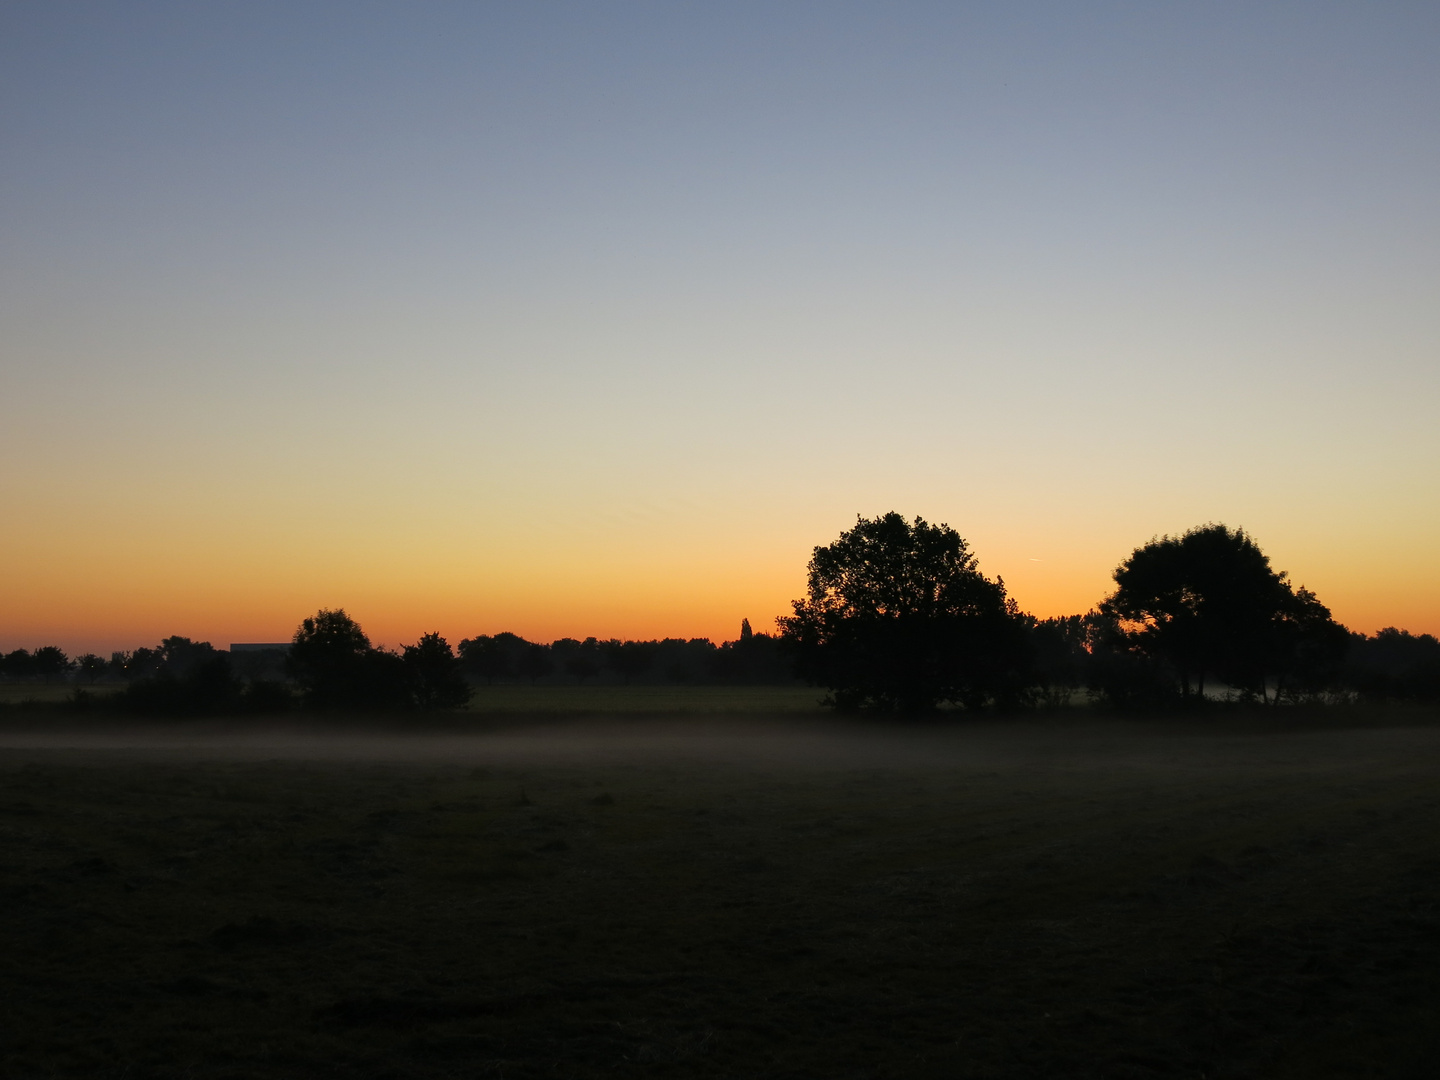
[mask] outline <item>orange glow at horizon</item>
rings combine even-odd
[[[185,18],[137,18],[127,5],[9,5],[0,44],[0,135],[6,150],[0,219],[0,647],[110,652],[181,635],[214,643],[288,639],[303,616],[340,605],[387,647],[438,629],[451,640],[509,629],[526,637],[735,637],[742,617],[763,631],[802,594],[809,555],[856,522],[891,510],[954,527],[1021,606],[1039,617],[1087,612],[1110,590],[1113,567],[1149,538],[1214,521],[1241,528],[1351,629],[1440,633],[1440,220],[1436,6],[1333,5],[1308,14],[1303,35],[1284,11],[1251,4],[1220,20],[1199,5],[1161,5],[1141,20],[1123,6],[860,5],[815,28],[790,5],[614,6],[423,4],[338,19],[328,5],[187,5]]]
[[[0,649],[59,644],[72,654],[136,648],[175,634],[216,643],[289,640],[300,619],[323,607],[344,607],[378,644],[394,647],[437,629],[455,645],[464,637],[510,631],[540,642],[562,637],[734,639],[743,617],[759,632],[774,632],[774,621],[802,594],[810,548],[790,539],[743,555],[707,550],[590,553],[589,560],[557,564],[553,549],[534,561],[491,562],[486,573],[449,551],[419,566],[385,551],[310,554],[273,562],[237,548],[185,557],[178,553],[142,558],[136,549],[99,561],[82,541],[50,546],[46,559],[65,572],[5,584]],[[1308,558],[1302,574],[1275,558],[1277,569],[1290,569],[1293,582],[1313,588],[1341,622],[1366,634],[1393,624],[1417,633],[1440,631],[1433,603],[1410,587],[1413,577],[1400,565],[1387,574],[1346,575],[1337,561]],[[1085,613],[1110,589],[1110,572],[1129,549],[1102,560],[1089,548],[1043,559],[996,544],[994,558],[974,543],[983,573],[1002,576],[1020,607],[1039,617]]]

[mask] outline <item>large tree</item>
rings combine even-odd
[[[43,646],[34,650],[30,658],[32,673],[49,681],[57,679],[68,674],[75,664],[58,646]]]
[[[808,595],[792,603],[794,614],[778,620],[802,678],[831,690],[831,703],[838,707],[920,711],[948,702],[971,708],[1013,696],[1025,686],[1028,649],[1024,626],[1001,581],[983,577],[964,539],[946,524],[932,525],[917,516],[912,523],[893,511],[875,519],[862,518],[830,545],[815,548],[808,569]]]
[[[413,698],[409,671],[399,655],[372,646],[359,624],[342,609],[322,610],[314,616],[304,619],[295,634],[287,656],[287,671],[302,687],[306,704],[313,708],[396,708],[410,704]]]
[[[107,670],[108,664],[102,657],[93,653],[85,653],[75,659],[76,668],[83,679],[93,686]]]
[[[1115,592],[1102,603],[1101,611],[1119,620],[1132,647],[1173,667],[1183,697],[1204,697],[1207,679],[1263,696],[1272,679],[1278,694],[1301,684],[1314,689],[1339,662],[1334,645],[1343,635],[1324,606],[1307,589],[1293,590],[1285,573],[1274,570],[1262,550],[1244,530],[1208,523],[1176,537],[1161,536],[1138,548],[1114,571]]]
[[[1265,656],[1265,671],[1260,674],[1259,692],[1263,701],[1266,691],[1266,682],[1273,679],[1275,704],[1287,698],[1297,700],[1332,689],[1341,679],[1350,644],[1350,632],[1334,620],[1328,608],[1308,589],[1300,587],[1288,598],[1272,628],[1271,645]],[[1248,689],[1254,690],[1254,672]]]
[[[411,691],[415,703],[423,710],[462,708],[471,698],[471,689],[463,674],[460,661],[454,654],[446,639],[436,631],[422,636],[416,644],[403,647],[402,658],[410,677]]]

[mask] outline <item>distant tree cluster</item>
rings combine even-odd
[[[295,707],[317,710],[443,710],[464,707],[478,684],[572,685],[620,684],[795,683],[777,638],[756,632],[743,620],[739,639],[717,645],[706,639],[641,641],[560,639],[549,644],[530,642],[511,632],[462,640],[458,653],[439,633],[430,633],[396,651],[374,646],[359,624],[342,609],[322,610],[302,621],[288,647],[256,653],[230,653],[184,637],[169,637],[156,646],[114,653],[108,661],[90,653],[72,660],[54,646],[0,656],[0,679],[12,682],[71,682],[82,688],[100,683],[119,684],[118,692],[105,696],[104,702],[132,712],[156,715],[203,715],[283,711]]]
[[[1369,699],[1419,702],[1440,700],[1440,640],[1429,634],[1414,635],[1391,626],[1370,637],[1351,633],[1344,668],[1343,684]]]
[[[717,645],[708,638],[648,640],[610,640],[562,638],[548,644],[535,643],[508,632],[462,640],[457,651],[466,674],[478,683],[567,684],[784,684],[796,681],[789,660],[776,636],[753,632],[748,620],[742,620],[739,639]]]
[[[264,712],[285,704],[284,688],[265,682],[244,683],[233,673],[228,653],[216,649],[208,642],[195,642],[185,637],[173,636],[165,639],[155,648],[143,648],[119,657],[128,680],[124,690],[114,698],[114,703],[128,711],[153,715],[180,715],[233,712]]]
[[[77,663],[69,658],[62,650],[55,646],[43,646],[31,651],[16,649],[0,657],[0,677],[12,682],[61,681],[77,669]]]
[[[450,644],[437,633],[423,635],[416,644],[403,647],[398,653],[373,646],[357,622],[340,609],[319,611],[314,617],[304,619],[295,635],[287,656],[287,670],[299,689],[304,705],[316,709],[449,709],[465,705],[471,692]]]

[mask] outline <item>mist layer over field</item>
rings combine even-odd
[[[407,723],[377,716],[299,721],[223,720],[131,722],[104,717],[94,724],[13,721],[0,729],[0,754],[74,764],[302,762],[306,763],[542,767],[570,766],[713,767],[823,771],[873,768],[948,772],[997,767],[1013,778],[1055,771],[1096,774],[1093,779],[1127,770],[1191,773],[1196,770],[1265,771],[1291,766],[1303,770],[1350,765],[1358,754],[1383,760],[1440,741],[1430,710],[1321,711],[1310,712],[1212,714],[1198,721],[1140,718],[1100,719],[1074,713],[957,722],[942,715],[916,721],[843,720],[829,714],[765,717],[750,715],[456,715]]]
[[[8,1001],[7,1075],[105,1075],[706,1076],[1421,1076],[1439,1048],[1431,1034],[1440,961],[1439,865],[1432,842],[1440,816],[1440,727],[1430,715],[1362,726],[1225,718],[1203,722],[1040,720],[898,727],[747,718],[465,721],[481,730],[187,725],[0,732],[0,834],[7,915],[0,933],[0,1000]]]

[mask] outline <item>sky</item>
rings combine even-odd
[[[1087,611],[1108,592],[1113,569],[1137,544],[1214,520],[1242,528],[1352,629],[1440,630],[1440,7],[1429,3],[688,4],[19,3],[0,14],[0,648],[127,649],[176,633],[213,642],[286,640],[316,608],[343,606],[381,643],[510,631],[529,637],[736,637],[742,617],[764,630],[803,593],[809,553],[856,522],[891,510],[954,526],[1023,608],[1041,616]]]

